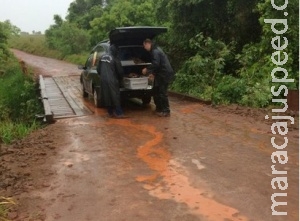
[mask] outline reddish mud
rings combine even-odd
[[[299,221],[298,207],[299,163],[299,140],[298,121],[288,129],[288,163],[284,165],[275,164],[277,170],[286,170],[289,187],[286,191],[273,190],[271,184],[273,177],[271,155],[275,151],[270,142],[271,137],[275,136],[278,143],[283,142],[282,136],[271,134],[270,121],[263,120],[268,111],[232,106],[214,108],[200,103],[190,102],[174,97],[170,97],[172,116],[168,118],[158,118],[153,114],[154,106],[143,107],[137,103],[129,102],[123,107],[130,119],[107,119],[105,110],[94,108],[91,101],[83,100],[84,104],[93,111],[94,115],[57,120],[57,122],[31,134],[29,137],[10,146],[3,146],[0,155],[0,178],[3,180],[0,195],[13,197],[18,204],[11,209],[10,216],[11,220],[26,221],[32,220],[59,221],[171,221]],[[14,51],[18,57],[45,75],[69,75],[80,74],[75,65],[50,59],[33,56],[18,51]],[[288,211],[288,216],[271,216],[271,195],[277,192],[286,192],[288,196],[280,200],[288,202],[287,206],[276,207],[280,211]]]

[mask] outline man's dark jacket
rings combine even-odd
[[[104,106],[109,107],[113,107],[120,106],[120,83],[122,80],[124,75],[120,60],[117,57],[117,49],[111,46],[110,49],[110,53],[108,54],[104,54],[100,59],[98,64],[97,69],[98,74],[100,74],[101,82],[101,104]]]
[[[174,72],[166,55],[162,50],[162,49],[152,44],[151,51],[150,50],[151,56],[151,63],[152,63],[147,69],[147,73],[150,74],[154,74],[156,79],[156,83],[158,83],[159,85],[160,82],[169,83],[173,80],[174,74]]]

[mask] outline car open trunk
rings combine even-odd
[[[119,48],[119,55],[122,65],[124,69],[125,75],[134,74],[141,75],[142,69],[146,67],[151,64],[151,58],[150,53],[146,51],[143,47],[143,41],[147,38],[151,40],[160,34],[167,32],[167,28],[165,27],[138,26],[132,27],[121,27],[113,29],[109,34],[110,44],[116,44]]]
[[[129,45],[125,46],[120,46],[119,49],[119,57],[121,61],[124,70],[124,74],[127,75],[132,74],[141,75],[142,73],[142,69],[146,67],[151,64],[151,58],[150,53],[145,50],[141,45]]]

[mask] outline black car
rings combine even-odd
[[[166,32],[168,28],[160,27],[138,26],[140,27],[120,27],[109,32],[109,39],[98,43],[92,50],[84,66],[79,66],[79,69],[83,70],[80,77],[80,81],[82,86],[82,93],[83,97],[87,97],[90,93],[94,98],[95,107],[101,107],[101,99],[100,88],[101,78],[96,69],[100,57],[108,51],[110,44],[114,44],[118,46],[119,50],[119,57],[121,61],[125,76],[123,84],[120,87],[121,99],[134,98],[138,98],[142,100],[143,104],[147,104],[150,103],[152,95],[152,82],[148,81],[148,78],[143,78],[141,70],[151,64],[151,58],[149,53],[143,47],[143,42],[146,38],[153,39],[158,35]]]

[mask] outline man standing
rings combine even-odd
[[[122,80],[124,75],[120,60],[118,58],[118,50],[115,45],[111,45],[109,49],[109,53],[105,54],[101,57],[97,66],[97,71],[101,78],[101,101],[103,106],[107,107],[109,117],[125,118],[123,111],[121,107],[120,94],[120,83]]]
[[[154,75],[154,96],[153,96],[156,107],[156,112],[158,116],[162,117],[166,117],[170,116],[170,110],[168,97],[167,90],[170,83],[174,76],[174,72],[167,57],[164,52],[153,43],[151,39],[146,39],[143,43],[144,48],[151,53],[151,62],[152,64],[148,67],[143,69],[142,72],[144,75],[147,74]]]

